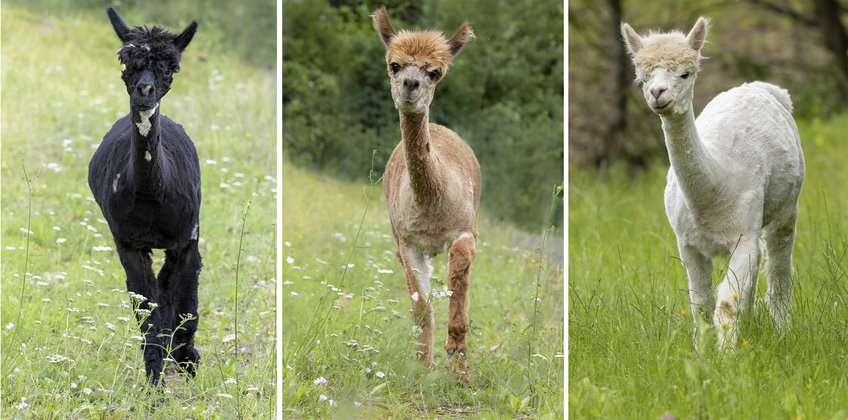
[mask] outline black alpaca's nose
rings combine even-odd
[[[151,93],[153,89],[153,85],[151,84],[140,84],[137,86],[137,90],[141,93],[142,96],[147,96]]]
[[[408,79],[404,79],[403,82],[403,86],[407,89],[411,91],[415,90],[419,87],[420,83],[418,80]]]

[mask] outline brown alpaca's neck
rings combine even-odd
[[[405,150],[405,155],[411,186],[416,204],[425,205],[436,202],[440,191],[439,175],[431,147],[428,112],[413,114],[400,112],[400,127]]]

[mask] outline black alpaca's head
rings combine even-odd
[[[107,14],[117,35],[124,44],[118,52],[118,57],[123,66],[122,77],[131,101],[131,106],[140,111],[150,110],[156,107],[161,99],[169,91],[174,73],[179,71],[181,54],[193,38],[198,26],[194,21],[178,36],[159,27],[128,27],[113,8],[107,8]]]

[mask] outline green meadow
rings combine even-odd
[[[434,344],[436,363],[428,370],[415,360],[415,342],[408,292],[395,252],[378,174],[372,174],[372,183],[348,183],[291,165],[284,165],[283,214],[283,379],[284,417],[379,418],[559,418],[563,416],[564,377],[563,272],[561,266],[547,257],[562,234],[559,230],[533,236],[483,215],[471,274],[468,347],[469,379],[467,384],[453,378],[443,346],[447,333],[446,256],[434,258],[433,297],[436,326]]]
[[[736,352],[719,353],[712,328],[695,329],[690,312],[686,276],[677,254],[676,241],[662,208],[667,164],[658,161],[646,171],[633,174],[618,166],[602,173],[571,168],[569,182],[569,347],[569,414],[571,418],[689,418],[743,419],[750,418],[839,419],[848,418],[848,210],[848,169],[844,163],[848,152],[848,114],[825,120],[807,120],[799,123],[807,170],[801,197],[795,247],[791,328],[781,335],[772,325],[763,301],[765,282],[761,273],[754,311],[744,320]],[[715,261],[714,285],[718,283],[728,260]]]
[[[194,381],[170,372],[162,389],[151,391],[146,387],[139,332],[109,230],[87,186],[87,164],[101,138],[116,120],[130,111],[115,52],[120,45],[104,13],[70,12],[50,15],[4,2],[2,33],[2,283],[2,417],[7,418],[207,418],[270,418],[274,413],[275,375],[275,79],[273,70],[254,67],[204,39],[203,24],[183,56],[182,69],[161,105],[161,112],[183,125],[197,146],[202,171],[201,248],[204,266],[200,279],[198,345],[202,361]],[[163,263],[160,250],[154,256],[155,269]],[[243,231],[241,222],[250,203]]]

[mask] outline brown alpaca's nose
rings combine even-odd
[[[651,89],[651,94],[657,99],[668,89],[664,87],[657,87]]]
[[[407,89],[411,91],[415,90],[419,87],[420,83],[418,80],[408,79],[404,79],[403,82],[403,86]]]

